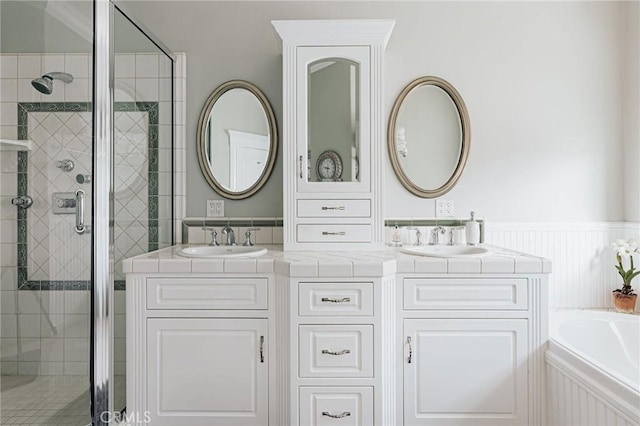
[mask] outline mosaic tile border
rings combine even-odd
[[[114,110],[118,112],[135,111],[147,112],[149,121],[148,138],[148,241],[148,250],[152,251],[158,249],[158,189],[159,179],[158,170],[159,148],[159,123],[158,102],[114,102]],[[27,209],[18,209],[17,220],[17,290],[89,290],[92,282],[84,281],[28,280],[27,265]],[[18,103],[18,139],[28,139],[28,112],[87,112],[92,110],[92,104],[84,102],[38,102],[34,103]],[[17,196],[27,195],[28,171],[28,151],[19,151],[17,155]],[[125,290],[125,280],[115,280],[115,290]]]

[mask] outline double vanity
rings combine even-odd
[[[385,139],[392,166],[403,186],[417,197],[436,198],[450,190],[460,178],[469,152],[470,135],[469,118],[460,94],[446,81],[432,76],[414,80],[399,96],[386,129],[383,96],[383,55],[395,23],[391,20],[349,20],[341,21],[273,21],[283,56],[282,162],[283,166],[283,245],[254,248],[227,246],[175,246],[125,260],[127,307],[127,414],[156,426],[256,426],[319,425],[397,426],[424,425],[495,426],[544,424],[543,353],[547,338],[547,277],[551,264],[545,259],[490,246],[429,246],[392,248],[385,245],[384,200]],[[198,156],[208,183],[227,199],[243,199],[255,193],[268,178],[274,164],[278,133],[270,106],[259,90],[246,82],[231,81],[220,86],[207,101],[198,124]],[[240,129],[216,108],[224,103],[240,102],[248,92],[254,96],[252,103],[264,109],[264,119]],[[260,165],[249,171],[247,163]]]
[[[391,425],[543,425],[543,353],[547,335],[547,274],[551,269],[548,260],[493,247],[482,258],[471,255],[446,258],[405,254],[394,248],[371,252],[283,252],[281,246],[267,246],[268,252],[260,257],[189,258],[179,255],[184,246],[175,246],[127,260],[123,265],[127,274],[127,411],[143,417],[147,411],[153,425]]]

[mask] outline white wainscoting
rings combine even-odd
[[[550,304],[552,308],[611,308],[611,291],[620,286],[621,280],[614,267],[615,257],[611,243],[617,239],[631,237],[638,240],[640,236],[640,223],[622,222],[554,223],[493,223],[487,222],[485,232],[485,242],[492,244],[549,258],[553,261],[549,284]],[[636,290],[640,290],[640,278],[633,283]]]

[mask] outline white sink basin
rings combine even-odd
[[[415,246],[403,247],[399,250],[404,253],[415,255],[444,258],[463,257],[479,257],[484,256],[490,253],[489,249],[483,247],[469,246],[437,246]]]
[[[199,258],[222,258],[245,257],[258,257],[268,253],[266,248],[246,246],[195,246],[193,247],[185,247],[178,250],[177,254],[184,257]]]

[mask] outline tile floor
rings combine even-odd
[[[0,425],[50,425],[83,426],[90,424],[89,381],[87,376],[1,376],[0,381]]]
[[[48,425],[81,426],[90,425],[89,380],[87,376],[0,376],[0,425],[4,426],[21,425]],[[125,405],[125,376],[116,376],[114,392],[115,405],[121,408]]]

